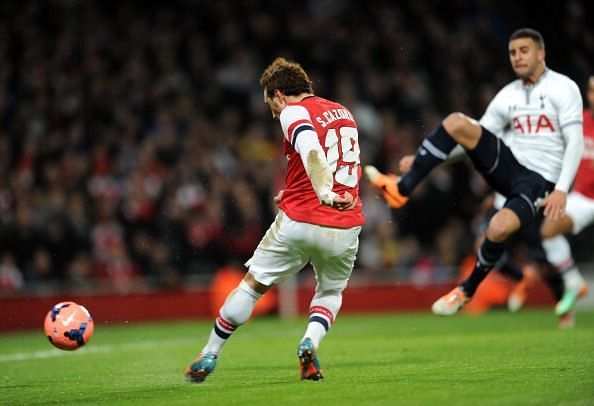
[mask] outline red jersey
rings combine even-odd
[[[575,178],[573,190],[591,199],[594,199],[594,114],[589,109],[585,109],[583,113],[584,153]]]
[[[294,147],[296,139],[303,129],[315,129],[333,175],[333,186],[332,191],[340,195],[347,191],[357,200],[359,195],[359,182],[361,174],[357,126],[350,111],[340,104],[315,96],[310,96],[296,103],[291,103],[282,111],[280,119],[284,135],[284,153],[288,160],[284,192],[279,207],[293,220],[307,223],[340,228],[349,228],[362,225],[365,219],[362,210],[362,204],[360,200],[352,210],[340,211],[320,203],[304,167],[301,157]],[[301,136],[307,136],[310,132]]]

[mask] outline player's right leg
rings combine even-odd
[[[555,312],[556,316],[561,316],[568,312],[572,311],[578,299],[586,295],[588,291],[588,287],[586,282],[575,263],[571,254],[571,249],[568,241],[563,235],[558,236],[544,240],[543,245],[549,261],[559,272],[563,278],[564,286],[563,295],[556,305]]]
[[[321,342],[328,332],[332,325],[338,313],[342,303],[342,288],[320,290],[319,278],[318,280],[318,286],[310,305],[310,314],[306,330],[302,339],[298,347],[297,354],[299,361],[299,373],[300,379],[313,380],[319,380],[323,379],[323,375],[317,355],[317,351]]]
[[[563,316],[573,312],[573,308],[578,299],[586,295],[588,291],[588,285],[576,265],[571,252],[571,248],[564,234],[578,234],[586,227],[594,222],[594,200],[587,197],[577,192],[572,192],[568,195],[565,216],[556,222],[546,218],[541,229],[542,235],[544,239],[543,244],[548,260],[561,274],[565,288],[562,295],[555,308],[555,312],[560,318],[560,327],[573,326],[573,317]],[[570,318],[570,322],[563,321]]]
[[[415,158],[409,171],[400,178],[392,174],[383,174],[371,165],[365,166],[365,174],[376,188],[382,192],[383,196],[390,206],[394,208],[400,208],[406,204],[410,195],[414,189],[427,175],[433,168],[446,160],[453,149],[458,143],[466,148],[474,148],[480,137],[482,130],[477,122],[460,113],[452,113],[425,139],[417,151]]]
[[[312,225],[308,225],[313,231],[308,242],[313,249],[311,253],[311,262],[314,268],[317,282],[315,292],[310,304],[310,314],[306,330],[298,348],[297,354],[300,368],[300,379],[315,380],[324,379],[317,354],[320,344],[332,326],[338,314],[342,304],[342,292],[346,287],[353,268],[358,248],[358,236],[362,227],[347,229],[326,228]]]

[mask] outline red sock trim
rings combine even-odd
[[[321,314],[329,319],[331,325],[334,321],[334,317],[331,311],[324,307],[320,306],[314,306],[310,308],[310,315],[317,313]]]
[[[229,331],[233,331],[238,327],[227,321],[219,314],[219,315],[216,320],[219,325],[223,328]]]

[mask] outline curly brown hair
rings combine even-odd
[[[312,83],[307,74],[298,63],[292,61],[288,61],[284,58],[278,57],[265,69],[260,78],[259,82],[263,89],[265,89],[268,97],[273,97],[275,89],[280,91],[287,96],[294,95],[298,95],[304,93],[313,93]]]

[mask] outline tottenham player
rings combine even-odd
[[[555,311],[559,316],[568,315],[568,327],[573,324],[572,310],[577,299],[584,296],[588,290],[587,285],[575,264],[568,241],[564,238],[563,234],[578,234],[587,226],[594,223],[594,75],[588,79],[587,96],[589,104],[589,109],[583,109],[583,133],[585,149],[577,173],[572,191],[568,195],[565,215],[558,220],[546,219],[542,228],[542,232],[544,239],[543,244],[547,253],[548,260],[562,273],[565,285],[565,290],[562,298],[556,305]]]
[[[233,332],[248,320],[258,299],[274,285],[303,269],[309,262],[313,265],[317,282],[314,295],[311,301],[309,323],[297,350],[301,379],[318,380],[323,378],[317,355],[319,344],[336,318],[342,303],[342,292],[347,286],[358,249],[358,238],[364,219],[359,195],[360,165],[357,125],[352,115],[344,106],[314,95],[311,80],[299,64],[278,57],[261,75],[260,84],[264,91],[264,100],[271,110],[273,118],[280,121],[284,138],[284,150],[288,160],[285,189],[275,198],[279,207],[278,215],[252,256],[246,263],[248,271],[240,284],[228,297],[221,309],[202,353],[186,371],[186,376],[193,382],[202,382],[214,369],[222,347]]]
[[[564,215],[567,193],[573,181],[583,150],[582,125],[582,99],[577,85],[567,77],[546,67],[544,42],[540,33],[532,29],[522,27],[511,35],[508,45],[510,63],[518,78],[500,90],[489,105],[480,123],[460,113],[450,114],[434,132],[425,140],[415,156],[411,170],[397,181],[395,175],[383,175],[373,167],[366,167],[366,174],[392,207],[398,208],[407,203],[408,197],[420,181],[436,166],[444,161],[457,144],[462,146],[478,171],[482,174],[492,187],[507,198],[504,207],[493,216],[487,228],[484,240],[477,252],[477,262],[471,275],[457,287],[436,301],[431,308],[435,314],[453,315],[470,300],[481,282],[504,253],[506,239],[522,227],[526,227],[541,215],[557,220]],[[507,128],[513,129],[509,148],[495,134],[502,133]]]

